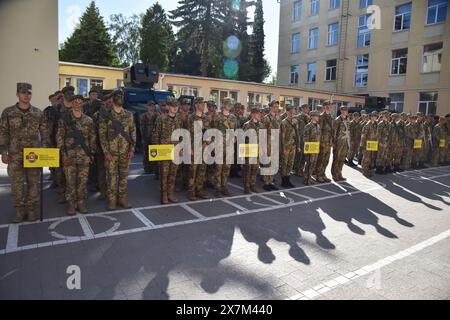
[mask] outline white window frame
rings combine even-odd
[[[330,59],[325,61],[325,81],[336,81],[337,75],[337,59]],[[328,76],[328,70],[330,70],[330,75],[334,74],[333,73],[332,70],[335,69],[335,79],[328,79],[327,74]],[[332,61],[330,60],[334,60],[336,61],[336,65],[334,66],[328,67],[327,64],[328,61]]]
[[[313,16],[318,15],[320,10],[320,0],[311,0],[310,15]]]
[[[299,83],[300,75],[300,66],[298,65],[292,65],[291,67],[290,65],[290,69],[289,84],[293,85]],[[294,67],[297,67],[297,74],[296,79],[297,81],[292,82],[292,77],[294,76],[295,78],[295,72],[293,70]]]
[[[333,46],[338,44],[339,40],[339,22],[333,22],[335,23],[328,24],[327,42],[327,46]],[[337,30],[332,30],[332,26],[335,26],[333,25],[337,25]],[[333,42],[329,40],[331,40],[336,40]]]
[[[437,104],[438,100],[430,100],[421,101],[420,98],[420,94],[425,93],[429,93],[431,92],[419,92],[419,100],[417,106],[417,111],[420,111],[420,104],[425,103],[426,105],[426,110],[424,114],[426,115],[430,114],[429,113],[430,104],[432,103],[436,104],[436,113],[434,114],[437,114],[437,108],[438,108]],[[436,98],[438,99],[438,92],[432,92],[432,93],[436,93]]]
[[[364,1],[365,5],[363,6],[361,6],[361,0],[360,1],[359,2],[359,8],[362,9],[367,8],[368,6],[373,4],[373,1],[372,0],[362,0],[363,1]]]
[[[221,92],[226,92],[226,98],[232,98],[231,94],[229,93],[233,92],[236,93],[236,101],[234,102],[239,102],[240,92],[239,90],[232,90],[216,88],[210,88],[209,92],[210,100],[214,100],[211,95],[212,90],[213,91],[217,91],[218,93],[217,101],[215,101],[219,112],[221,109],[221,103],[220,98]]]
[[[355,61],[355,71],[354,86],[358,88],[366,88],[368,85],[368,77],[369,73],[368,70],[369,66],[370,58],[369,54],[365,54],[361,55],[357,55]],[[364,74],[361,72],[358,73],[358,67],[365,67],[366,65],[358,65],[358,59],[359,57],[363,57],[366,56],[368,57],[367,61],[367,83],[364,85],[362,85],[362,82],[358,83],[357,80],[357,75],[360,74]],[[363,77],[360,78],[363,79]]]
[[[312,28],[309,31],[309,35],[308,48],[311,49],[317,49],[318,47],[318,46],[319,28],[318,27]],[[312,33],[310,32],[314,31],[316,32],[313,32],[313,37],[311,37]],[[314,45],[313,47],[312,44]],[[313,41],[313,43],[311,42]]]
[[[393,30],[393,32],[400,32],[406,30],[410,30],[411,26],[412,12],[412,2],[408,2],[395,6],[394,11]],[[410,6],[410,11],[405,13],[395,14],[396,9],[399,7],[404,6],[409,4]],[[409,14],[410,16],[410,23],[409,28],[404,28],[403,26],[405,15],[406,15]],[[400,16],[402,17],[401,21],[401,29],[399,29],[397,30],[395,25],[396,19],[399,15]]]
[[[448,0],[444,0],[447,2],[443,2],[435,5],[430,5],[430,0],[428,0],[427,8],[427,12],[425,24],[427,25],[431,25],[445,23],[445,22],[447,18],[448,4]],[[445,10],[446,13],[445,20],[440,22],[437,21],[439,10],[442,7],[447,7]],[[431,8],[435,8],[436,10],[434,20],[434,22],[430,23],[428,23],[428,20]]]
[[[72,83],[72,78],[70,77],[65,77],[64,80],[64,86],[70,86]]]
[[[329,0],[329,8],[330,10],[337,9],[340,7],[340,0]]]
[[[391,60],[390,69],[390,75],[405,75],[407,72],[408,51],[408,48],[402,48],[400,49],[392,50]],[[400,50],[406,50],[406,56],[397,58],[392,57],[395,51],[399,51]],[[406,69],[405,73],[400,73],[400,65],[402,60],[406,60]],[[397,70],[398,68],[397,73],[393,73],[393,68],[394,62],[396,62],[398,63]]]
[[[403,112],[404,108],[404,93],[402,92],[398,93],[391,93],[394,94],[403,94],[403,100],[392,100],[392,98],[391,97],[390,107],[391,110],[395,110],[397,112]],[[400,110],[399,108],[399,104],[400,105],[402,106]],[[388,96],[390,97],[392,96]]]
[[[293,54],[300,53],[301,49],[301,35],[299,32],[297,33],[292,34],[291,39],[291,53]],[[294,51],[294,48],[295,36],[298,35],[298,51]]]
[[[102,85],[101,84],[101,89],[105,88],[104,87],[104,79],[90,79],[89,82],[89,86],[92,90],[93,86],[92,82],[99,81],[101,81]],[[99,87],[98,85],[95,87]]]
[[[367,26],[367,22],[369,18],[370,20],[371,15],[370,14],[366,14],[364,15],[360,15],[358,18],[358,27],[357,40],[356,45],[357,43],[357,48],[361,48],[369,47],[371,42],[371,31]],[[359,45],[359,40],[361,36],[363,39],[363,46],[361,47]],[[366,37],[369,36],[369,45],[366,45]],[[361,25],[361,18],[364,17],[364,23],[365,24]]]
[[[307,66],[307,76],[306,83],[316,83],[317,79],[317,63],[315,62],[311,63],[308,63]],[[309,66],[311,65],[315,65],[314,80],[313,80],[311,76],[311,81],[310,78]]]
[[[434,60],[437,59],[442,61],[443,48],[443,43],[440,44],[442,44],[442,48],[439,49],[435,51],[428,53],[425,52],[425,46],[423,47],[422,62],[421,68],[421,72],[424,73],[440,72],[442,67],[442,62],[439,65],[439,70],[433,70]],[[428,64],[431,65],[431,69],[429,70],[424,70],[425,63],[425,57],[431,57],[431,63]],[[441,56],[440,60],[439,57],[439,56]]]
[[[295,0],[293,4],[293,8],[292,21],[294,22],[299,21],[301,20],[302,8],[302,0]]]

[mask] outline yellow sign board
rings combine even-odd
[[[366,150],[369,151],[378,151],[378,141],[367,141],[366,146]]]
[[[422,139],[415,139],[414,142],[414,149],[421,149],[422,147]]]
[[[446,139],[440,139],[439,146],[441,148],[445,148],[446,146]]]
[[[54,167],[60,167],[60,150],[57,148],[24,148],[24,157],[23,159],[25,168],[33,168]]]
[[[258,153],[259,149],[258,148],[258,144],[240,144],[239,147],[238,157],[241,158],[254,158],[258,157]]]
[[[159,161],[174,160],[174,145],[170,144],[166,145],[149,145],[149,161]]]
[[[304,154],[319,154],[320,148],[320,142],[304,142]]]

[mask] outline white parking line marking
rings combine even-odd
[[[284,190],[284,192],[292,195],[297,196],[310,200],[311,200],[314,198],[301,194],[291,191],[287,190]]]
[[[312,188],[318,190],[332,194],[337,195],[335,194],[340,194],[336,192],[335,192],[325,189],[321,188],[317,186],[313,186]]]
[[[18,224],[11,224],[9,227],[8,231],[6,247],[6,252],[11,252],[17,250],[18,246],[19,226]]]
[[[94,238],[94,233],[90,225],[85,216],[81,215],[78,218],[80,224],[84,233],[85,237],[90,238]]]
[[[185,203],[184,203],[180,205],[181,207],[193,215],[200,219],[205,219],[205,216],[204,216],[200,213],[194,209],[190,207]]]
[[[142,214],[142,212],[136,209],[131,210],[131,212],[147,227],[152,227],[152,229],[155,225],[146,217]]]
[[[305,296],[309,299],[313,299],[318,297],[324,293],[333,289],[339,287],[371,272],[393,263],[394,262],[402,259],[426,248],[435,244],[449,237],[450,237],[450,229],[419,243],[411,247],[384,258],[372,264],[364,266],[352,272],[348,273],[344,276],[340,275],[326,282],[322,282],[310,289],[304,291],[300,294],[297,294],[286,299],[287,300],[297,300]],[[318,290],[313,289],[318,287],[323,288]],[[329,290],[321,290],[327,288]]]
[[[229,185],[233,187],[242,191],[244,191],[244,188],[240,186],[233,183],[228,182],[228,186]]]
[[[241,206],[226,199],[222,199],[222,202],[226,203],[242,211],[243,212],[249,211],[248,210],[248,209]]]
[[[284,203],[278,201],[265,196],[260,194],[258,194],[258,197],[262,198],[266,200],[276,204],[279,205],[283,205]]]

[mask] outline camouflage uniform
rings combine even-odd
[[[183,163],[179,165],[176,182],[177,187],[177,191],[181,191],[190,189],[189,188],[189,187],[190,164],[185,164]],[[178,115],[177,115],[180,121],[181,128],[189,130],[189,121],[190,115],[188,112],[180,111]]]
[[[215,164],[210,164],[212,165],[206,165],[206,185],[210,187],[212,187],[212,181],[214,176],[214,172]],[[213,113],[209,111],[206,114],[208,122],[211,125],[213,118]]]
[[[319,125],[322,131],[321,134],[320,148],[320,152],[317,161],[316,174],[317,172],[317,182],[327,182],[331,181],[326,177],[325,171],[328,165],[330,157],[331,152],[332,134],[332,123],[333,121],[331,115],[324,112],[320,115]]]
[[[76,118],[72,113],[65,116],[68,118],[60,119],[56,138],[57,142],[57,146],[60,150],[68,159],[68,164],[64,166],[64,171],[66,178],[66,191],[65,195],[68,202],[72,204],[78,203],[80,211],[85,211],[80,207],[85,207],[83,203],[87,197],[86,187],[89,171],[89,167],[93,160],[93,157],[96,151],[96,139],[93,120],[85,114],[81,114],[81,118]],[[80,143],[77,146],[74,135],[77,130],[84,137],[85,150]]]
[[[310,120],[307,114],[300,113],[300,114],[296,116],[297,121],[298,125],[298,134],[299,148],[296,155],[295,159],[294,168],[298,176],[303,176],[304,172],[305,162],[305,156],[303,152],[303,136],[304,130],[306,126],[309,122]]]
[[[161,203],[166,204],[169,202],[177,202],[178,200],[174,197],[173,193],[175,185],[178,167],[172,160],[159,161],[159,177],[160,181]],[[155,145],[166,144],[171,144],[175,145],[179,143],[179,141],[172,141],[171,136],[174,130],[181,128],[181,123],[178,116],[171,117],[168,113],[164,113],[157,119],[155,129],[153,132],[152,141]]]
[[[267,155],[270,156],[271,154],[271,147],[272,149],[271,140],[271,130],[275,130],[278,129],[279,131],[281,124],[281,120],[279,116],[277,114],[275,117],[270,113],[262,118],[262,122],[261,129],[266,129],[267,131]],[[273,185],[274,176],[264,176],[263,178],[265,186],[269,185]]]
[[[447,151],[446,146],[447,148],[447,134],[445,126],[438,123],[438,124],[434,126],[432,136],[432,143],[433,149],[432,164],[433,166],[442,165],[445,163],[445,158]],[[444,141],[444,146],[442,147],[441,148],[440,143],[443,139]]]
[[[44,115],[42,111],[35,107],[31,106],[25,110],[20,109],[18,104],[7,108],[2,113],[0,123],[0,150],[2,154],[7,153],[10,159],[8,166],[8,174],[11,180],[11,190],[13,199],[13,203],[17,213],[15,222],[22,222],[26,206],[28,210],[28,219],[32,221],[36,219],[35,214],[35,210],[39,202],[39,190],[40,168],[24,168],[23,159],[23,148],[37,148],[41,146],[47,147],[50,146],[49,133],[45,125]],[[24,184],[27,180],[28,190],[25,190]]]
[[[231,165],[226,163],[227,146],[226,139],[226,130],[229,129],[235,130],[237,126],[237,120],[235,116],[231,113],[227,116],[224,115],[223,112],[220,112],[215,115],[211,124],[211,128],[217,129],[222,133],[223,137],[223,164],[216,163],[215,168],[215,182],[216,194],[221,193],[228,196],[228,180],[230,172]]]
[[[91,118],[92,118],[94,114],[98,111],[99,111],[101,104],[101,100],[96,100],[92,101],[88,101],[84,103],[83,108],[83,113]]]
[[[333,149],[333,158],[331,171],[333,180],[338,181],[342,181],[346,179],[342,175],[342,169],[346,158],[348,153],[350,142],[350,132],[349,127],[348,120],[340,115],[334,120],[333,125],[332,137]]]
[[[422,148],[413,148],[412,157],[412,164],[413,168],[417,168],[421,167],[423,158],[423,150],[425,146],[425,130],[422,122],[417,121],[415,125],[413,126],[414,130],[413,130],[415,138],[413,139],[418,140],[422,140]],[[414,141],[413,144],[414,146]]]
[[[374,160],[375,155],[375,151],[371,151],[367,150],[367,141],[377,141],[377,123],[375,122],[368,121],[364,127],[363,127],[361,139],[361,146],[363,149],[362,168],[362,172],[364,176],[372,178],[373,174],[371,170],[371,166]]]
[[[389,137],[390,125],[387,120],[383,120],[378,123],[377,132],[378,148],[376,162],[377,169],[377,173],[383,173],[381,172],[388,164],[388,159]]]
[[[361,135],[361,131],[362,129],[360,125],[360,120],[352,119],[349,123],[350,141],[350,145],[348,154],[347,158],[349,162],[354,160],[354,159],[358,154],[358,150],[360,145]]]
[[[290,184],[286,181],[290,175],[293,168],[295,157],[296,152],[299,145],[298,140],[298,124],[296,118],[288,116],[281,123],[280,137],[281,155],[281,174],[283,178],[284,176],[283,184]]]
[[[124,109],[119,114],[113,109],[100,116],[100,121],[99,130],[100,142],[105,158],[109,153],[112,157],[112,161],[106,161],[106,165],[108,174],[108,202],[109,200],[108,210],[114,210],[116,201],[123,207],[131,207],[126,203],[125,199],[127,187],[127,177],[131,160],[128,156],[129,152],[134,152],[136,141],[136,129],[132,113]],[[120,123],[124,134],[119,133],[114,127],[114,123]],[[129,142],[125,135],[131,140]]]
[[[205,164],[202,158],[202,164],[194,164],[194,154],[191,158],[191,164],[187,166],[189,166],[189,174],[188,189],[190,193],[190,199],[194,200],[199,197],[204,199],[208,197],[204,191],[204,185],[206,173],[206,162]],[[190,133],[191,139],[191,148],[194,153],[194,134],[195,136],[194,127],[195,123],[201,124],[202,128],[202,133],[210,127],[209,123],[208,118],[204,113],[199,117],[194,112],[189,118],[187,127]],[[201,156],[203,157],[203,151],[208,143],[206,141],[202,141],[202,142]],[[201,135],[195,138],[201,141],[204,136]],[[201,152],[198,149],[197,152]]]
[[[55,119],[57,110],[57,106],[55,105],[51,105],[47,107],[43,110],[44,116],[45,125],[49,133],[50,139],[50,147],[56,148],[56,138],[57,124]],[[51,175],[52,184],[51,188],[56,187],[57,187],[57,169],[59,168],[49,168]]]
[[[425,163],[429,163],[430,159],[430,152],[432,148],[432,129],[430,123],[426,122],[425,120],[422,124],[424,132],[424,142],[422,150],[422,156],[421,160],[422,164]]]
[[[66,180],[63,167],[62,160],[61,158],[61,163],[59,168],[56,169],[56,173],[58,186],[58,192],[61,196],[59,200],[59,204],[65,202],[65,198]],[[64,118],[65,114],[69,114],[71,110],[71,106],[65,106],[63,102],[62,104],[58,104],[56,108],[56,114],[53,118],[55,122],[54,127],[56,131],[58,127],[60,119]]]
[[[259,169],[258,158],[255,164],[250,163],[250,158],[245,158],[244,175],[243,173],[244,191],[247,193],[253,192],[257,192],[256,187],[256,177]],[[251,119],[242,125],[244,131],[252,129],[255,130],[257,136],[259,141],[259,130],[261,125],[260,122],[255,122]]]
[[[99,130],[100,122],[100,111],[97,111],[92,117],[96,139],[96,148],[95,159],[97,166],[97,182],[100,194],[99,199],[102,200],[106,198],[107,192],[106,175],[105,160],[105,156],[101,147],[100,140]],[[102,108],[103,112],[107,112],[107,109],[103,109]],[[100,107],[103,108],[105,107]]]
[[[149,160],[149,155],[148,151],[149,147],[152,143],[151,139],[153,130],[155,125],[155,118],[154,114],[150,114],[146,112],[140,116],[140,126],[141,134],[143,149],[143,166],[146,173],[150,173],[152,170],[152,164]]]
[[[405,133],[406,139],[404,156],[403,161],[403,169],[408,171],[411,167],[412,159],[413,152],[414,140],[416,136],[416,129],[415,124],[414,124],[410,122],[406,124],[405,129]]]
[[[310,142],[321,142],[321,133],[322,131],[320,125],[317,123],[309,122],[305,127],[303,135],[303,143]],[[310,184],[310,180],[314,170],[316,167],[317,160],[318,158],[318,154],[305,154],[305,163],[304,180],[304,184],[306,185]]]
[[[392,145],[391,147],[393,151],[392,163],[395,171],[400,171],[402,156],[404,152],[405,144],[406,137],[404,124],[402,120],[396,121],[398,122],[393,121],[392,126]]]
[[[365,120],[361,118],[357,126],[357,133],[354,134],[360,133],[359,134],[359,142],[357,155],[358,163],[361,164],[362,164],[362,160],[365,147],[361,143],[361,139],[362,133],[364,126],[370,121]]]

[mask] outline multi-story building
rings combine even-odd
[[[391,97],[390,108],[398,111],[415,112],[420,111],[430,114],[450,114],[450,30],[448,0],[281,0],[277,84],[310,89],[365,96]]]

